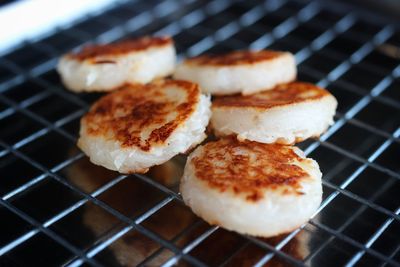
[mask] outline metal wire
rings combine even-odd
[[[0,206],[12,212],[33,227],[0,247],[0,256],[6,256],[19,248],[39,234],[44,234],[71,252],[74,256],[65,263],[69,266],[79,266],[85,263],[95,266],[107,265],[96,257],[134,229],[162,247],[141,261],[140,266],[145,266],[165,249],[172,251],[174,255],[164,262],[164,266],[170,266],[184,261],[197,266],[208,265],[202,259],[194,256],[193,252],[219,231],[219,227],[209,227],[182,247],[176,245],[177,240],[197,226],[198,222],[190,225],[169,241],[141,224],[174,201],[182,202],[180,195],[173,190],[145,175],[134,175],[137,179],[164,194],[162,199],[139,215],[130,218],[100,199],[102,195],[130,177],[122,175],[114,178],[89,194],[59,175],[59,171],[76,163],[83,158],[83,153],[79,152],[49,167],[24,151],[40,139],[46,139],[50,133],[55,133],[72,142],[76,142],[76,135],[66,130],[65,126],[77,120],[90,107],[83,95],[75,95],[64,90],[61,84],[47,80],[44,75],[52,72],[59,56],[68,49],[77,48],[88,42],[110,42],[133,35],[154,34],[187,35],[187,41],[196,36],[196,40],[182,51],[179,57],[198,55],[223,45],[225,49],[243,49],[247,47],[261,49],[278,45],[302,44],[295,54],[301,72],[314,77],[318,85],[326,87],[334,83],[350,94],[357,93],[360,97],[346,112],[339,112],[336,123],[318,140],[310,143],[305,149],[306,154],[312,155],[323,148],[340,155],[344,160],[335,167],[326,170],[327,174],[323,181],[324,188],[329,192],[313,219],[288,235],[275,245],[253,237],[243,236],[245,242],[223,260],[220,265],[228,264],[250,243],[265,250],[265,254],[254,265],[261,266],[276,258],[282,259],[293,265],[312,265],[336,239],[353,247],[355,251],[345,262],[346,266],[353,266],[363,261],[365,254],[385,264],[400,266],[395,258],[400,249],[400,243],[392,252],[378,251],[373,246],[392,225],[400,221],[400,202],[393,211],[375,201],[400,181],[398,170],[387,166],[379,159],[392,146],[400,143],[400,121],[392,131],[377,126],[359,117],[374,101],[400,111],[400,99],[390,98],[383,93],[399,77],[400,65],[395,66],[388,72],[384,72],[380,67],[363,61],[378,47],[400,33],[398,25],[379,19],[365,21],[361,15],[342,4],[278,0],[265,2],[254,1],[248,2],[217,0],[209,2],[184,0],[179,2],[166,0],[151,2],[119,2],[112,9],[101,14],[92,14],[76,23],[60,29],[42,40],[27,42],[15,48],[18,52],[12,52],[0,59],[0,67],[14,74],[7,79],[0,82],[0,102],[7,106],[0,114],[0,122],[20,113],[36,124],[39,128],[13,143],[0,139],[0,164],[7,155],[24,160],[39,170],[40,174],[1,195]],[[116,217],[121,223],[99,237],[97,241],[83,250],[55,232],[50,228],[88,203],[93,203]],[[80,199],[43,221],[39,221],[14,205],[14,201],[49,180],[53,180],[78,195]],[[330,141],[346,124],[358,127],[384,140],[366,158],[355,151],[350,151]],[[285,247],[300,233],[311,226],[330,236],[320,245],[302,259],[297,258],[285,251]],[[319,220],[319,216],[341,195],[360,205],[337,230]],[[365,242],[354,239],[345,233],[345,229],[354,223],[369,208],[385,217]],[[34,105],[53,95],[58,96],[77,107],[74,111],[54,121],[31,110]],[[368,169],[373,169],[394,179],[384,182],[369,198],[363,197],[348,189]],[[361,66],[363,70],[382,74],[377,83],[369,90],[362,88],[354,82],[341,79],[356,67]],[[306,61],[318,52],[341,58],[340,63],[324,74]],[[16,53],[26,53],[32,46],[50,59],[27,67],[15,58]],[[41,91],[17,102],[7,95],[16,88],[32,81]],[[357,43],[359,37],[363,40],[361,45],[347,55],[328,46],[344,34],[350,43]],[[339,184],[333,183],[331,177],[354,161],[358,166]],[[317,28],[318,34],[306,43],[303,36],[293,33],[307,24]],[[74,46],[66,48],[56,45],[48,38],[61,36],[74,39]],[[360,21],[380,29],[375,33],[356,32],[352,27]],[[240,39],[239,32],[254,32],[257,37],[250,41]],[[100,18],[105,27],[92,32],[89,25]],[[392,114],[384,114],[389,118],[395,119]],[[122,20],[118,14],[127,14]],[[215,17],[221,20],[211,22]],[[266,32],[263,27],[272,28]],[[196,26],[197,31],[190,30]]]

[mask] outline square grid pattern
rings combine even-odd
[[[121,1],[100,13],[90,15],[35,41],[26,42],[0,58],[0,226],[0,266],[47,266],[54,265],[77,266],[157,266],[161,265],[234,266],[285,264],[299,266],[362,265],[385,266],[400,266],[400,137],[400,60],[392,57],[388,48],[400,47],[400,29],[396,23],[358,13],[354,9],[337,3],[290,1],[239,1],[150,0],[146,1]],[[89,42],[109,42],[146,34],[168,34],[174,37],[180,57],[248,48],[288,50],[295,54],[299,71],[299,79],[312,82],[329,89],[340,101],[335,124],[318,140],[310,140],[300,144],[307,154],[318,161],[322,170],[324,195],[321,207],[310,221],[288,235],[267,239],[239,235],[205,223],[194,215],[183,205],[177,186],[185,159],[179,156],[144,175],[121,175],[92,165],[75,146],[80,118],[100,94],[74,94],[64,89],[54,68],[60,55]]]

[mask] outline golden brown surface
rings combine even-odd
[[[81,123],[87,125],[87,134],[93,136],[100,136],[112,140],[119,141],[122,147],[137,147],[144,151],[149,151],[151,147],[164,144],[174,131],[189,118],[194,111],[199,100],[200,94],[200,90],[196,84],[184,81],[166,80],[144,85],[124,85],[118,90],[99,99],[82,119]]]
[[[284,54],[284,52],[275,51],[269,50],[263,50],[261,51],[236,51],[224,54],[218,55],[204,55],[189,59],[185,61],[186,63],[200,65],[208,65],[227,66],[245,64],[253,64],[272,59],[276,58]]]
[[[246,96],[238,95],[216,97],[213,101],[213,107],[247,107],[265,109],[273,108],[273,107],[293,104],[308,101],[317,100],[329,95],[331,94],[324,89],[310,83],[302,82],[293,82],[279,85],[273,89]]]
[[[195,173],[198,179],[205,181],[211,187],[219,190],[222,192],[229,190],[237,194],[244,194],[247,200],[255,202],[263,198],[263,190],[267,189],[272,190],[282,190],[281,192],[285,194],[301,194],[300,190],[300,182],[305,179],[309,178],[308,173],[298,166],[293,164],[295,162],[307,161],[296,154],[290,146],[274,144],[265,144],[249,141],[239,142],[235,137],[228,137],[214,142],[210,142],[204,145],[202,155],[192,159],[195,169]]]
[[[151,37],[148,36],[124,41],[110,44],[100,45],[90,45],[85,47],[80,51],[76,53],[71,53],[67,55],[69,57],[73,59],[80,60],[84,60],[93,59],[95,63],[99,64],[106,63],[115,63],[111,60],[96,60],[97,57],[110,56],[117,56],[122,54],[144,50],[153,47],[159,47],[173,44],[173,40],[169,37]]]

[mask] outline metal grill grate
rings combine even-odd
[[[174,1],[148,1],[121,2],[100,14],[93,15],[62,29],[43,39],[24,43],[0,59],[0,207],[0,266],[79,265],[109,266],[208,265],[216,266],[280,264],[325,266],[336,265],[400,266],[400,161],[400,71],[399,60],[390,56],[388,48],[400,47],[400,31],[397,25],[381,18],[359,13],[342,4],[277,0],[268,2],[215,0],[211,2],[190,0]],[[98,94],[73,94],[63,88],[54,69],[57,59],[61,54],[88,42],[111,42],[125,37],[152,34],[173,34],[180,57],[251,47],[255,49],[268,48],[293,51],[299,64],[299,79],[316,83],[327,88],[338,98],[339,106],[335,124],[319,140],[303,142],[300,146],[319,163],[323,172],[324,200],[318,212],[311,221],[287,235],[270,239],[243,236],[208,225],[193,215],[182,203],[177,187],[179,175],[184,159],[180,156],[145,175],[119,175],[90,164],[81,152],[75,148],[79,119],[93,101],[98,98]]]

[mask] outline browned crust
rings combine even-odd
[[[289,83],[283,84],[277,86],[273,89],[245,96],[237,94],[236,95],[215,97],[213,101],[213,108],[247,108],[268,109],[280,106],[290,105],[305,102],[319,100],[327,96],[331,96],[331,94],[326,90],[310,83],[302,82],[293,82]]]
[[[119,141],[123,148],[131,148],[136,147],[144,151],[149,151],[151,147],[164,144],[174,131],[189,118],[195,109],[200,97],[200,90],[196,84],[186,81],[166,80],[144,85],[137,85],[127,84],[123,86],[118,90],[99,99],[82,119],[81,123],[86,125],[87,129],[86,134],[93,136],[98,136],[115,141]],[[185,95],[185,99],[179,102],[172,97],[167,96],[166,92],[166,88],[170,86],[182,91]],[[147,129],[152,129],[149,137],[145,139],[141,137],[141,133]],[[167,120],[167,115],[175,114],[174,118]]]
[[[263,50],[261,51],[236,51],[224,54],[216,55],[203,55],[186,60],[185,63],[199,65],[204,65],[227,66],[247,64],[254,64],[274,59],[287,53],[285,52],[276,51],[268,50]]]
[[[267,189],[272,190],[279,190],[284,194],[301,194],[301,182],[309,178],[309,174],[301,168],[293,163],[300,162],[309,160],[300,157],[294,152],[292,147],[278,144],[265,144],[249,141],[240,142],[234,137],[231,136],[214,142],[210,142],[204,145],[201,156],[196,156],[190,160],[195,169],[195,174],[197,178],[205,182],[211,187],[223,192],[228,191],[238,194],[244,195],[247,201],[256,202],[264,197],[263,190]]]
[[[123,54],[134,52],[141,51],[151,48],[155,48],[173,44],[172,38],[168,37],[154,37],[144,36],[146,37],[137,38],[110,44],[98,45],[89,45],[85,47],[80,51],[76,53],[71,53],[67,55],[70,58],[77,60],[84,60],[93,59],[93,63],[98,64],[111,64],[115,63],[114,61],[101,59],[96,60],[96,58],[107,56],[119,56]]]

